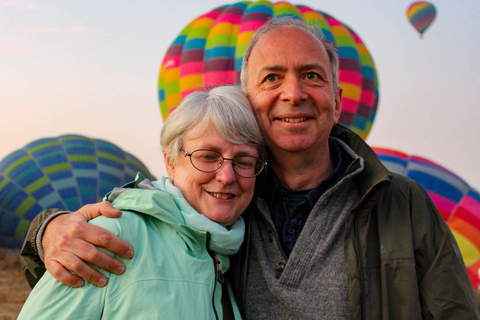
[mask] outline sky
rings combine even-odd
[[[139,158],[156,177],[166,173],[159,144],[159,138],[162,122],[158,101],[157,85],[160,66],[167,49],[178,34],[191,20],[219,6],[236,2],[213,0],[101,1],[93,0],[71,1],[36,1],[0,0],[0,159],[36,139],[67,134],[77,134],[109,141]],[[389,148],[426,158],[455,173],[475,189],[480,190],[480,171],[477,167],[480,157],[480,58],[480,0],[446,0],[430,1],[437,7],[437,18],[421,39],[406,18],[406,10],[411,1],[359,0],[314,1],[304,0],[292,4],[302,4],[329,14],[350,27],[360,36],[373,58],[379,79],[379,103],[376,117],[367,141],[371,146]]]

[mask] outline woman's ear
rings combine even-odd
[[[170,163],[169,159],[166,153],[164,153],[164,160],[166,168],[167,173],[170,178],[170,179],[174,180],[175,174],[175,166],[171,164]]]

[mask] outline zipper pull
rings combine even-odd
[[[215,254],[214,259],[216,264],[216,268],[217,280],[219,283],[223,285],[224,283],[224,277],[220,269],[220,262],[217,256]]]

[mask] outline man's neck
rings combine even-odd
[[[314,152],[292,153],[280,150],[272,153],[272,168],[277,178],[282,186],[291,190],[302,190],[314,188],[327,178],[335,170],[335,165],[331,159],[329,147],[327,142],[323,152]]]

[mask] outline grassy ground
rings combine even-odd
[[[23,274],[19,261],[20,250],[11,250],[0,248],[0,320],[11,320],[16,319],[27,297],[30,292],[30,288]]]

